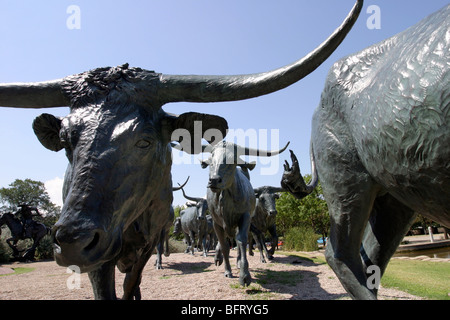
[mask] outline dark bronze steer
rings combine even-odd
[[[64,204],[60,218],[53,230],[56,262],[63,266],[76,265],[84,272],[88,272],[96,299],[116,299],[114,276],[115,265],[126,274],[124,285],[124,298],[140,298],[139,289],[141,273],[154,248],[160,239],[161,231],[168,218],[172,201],[171,160],[170,142],[179,141],[186,152],[192,152],[200,142],[204,132],[214,128],[224,138],[228,124],[220,117],[189,112],[178,116],[167,114],[162,108],[164,104],[172,102],[209,102],[242,100],[270,93],[289,86],[315,70],[338,46],[352,27],[358,16],[364,1],[359,0],[340,27],[316,49],[305,57],[290,65],[265,73],[231,76],[166,75],[138,68],[130,68],[126,65],[115,67],[100,68],[54,81],[31,83],[0,84],[0,106],[22,108],[45,108],[70,106],[70,113],[61,120],[47,113],[37,117],[33,126],[37,136],[43,145],[53,151],[65,149],[69,162],[63,190]],[[180,141],[178,129],[188,132],[192,138]],[[193,124],[201,120],[203,131],[196,134]]]
[[[367,269],[371,279],[380,278],[418,212],[450,228],[450,92],[449,88],[450,72],[450,4],[401,33],[335,63],[329,73],[319,106],[315,112],[312,123],[312,147],[313,183],[307,186],[299,175],[298,163],[293,156],[294,166],[292,170],[288,165],[283,181],[284,186],[300,198],[310,193],[319,176],[330,213],[330,235],[326,250],[327,261],[349,294],[356,299],[376,299],[377,288],[373,281],[368,281]]]
[[[208,210],[208,206],[206,198],[195,197],[187,196],[183,188],[181,188],[184,197],[189,200],[195,202],[187,205],[189,206],[180,212],[180,218],[181,228],[184,234],[186,242],[188,246],[186,253],[190,249],[192,254],[194,254],[194,248],[196,244],[198,249],[203,248],[203,254],[206,258],[208,250],[206,242],[208,234],[208,226],[206,217]],[[197,244],[196,240],[197,237]]]
[[[254,189],[256,200],[255,209],[251,216],[251,229],[254,240],[260,252],[261,262],[265,263],[266,261],[264,255],[270,260],[272,260],[278,241],[278,236],[276,230],[276,217],[277,213],[275,200],[279,198],[278,192],[282,192],[287,191],[283,188],[268,186],[262,186]],[[269,252],[265,244],[265,234],[269,231],[271,238],[271,248]],[[252,240],[250,237],[249,242],[249,254],[253,255]]]
[[[246,254],[251,216],[255,208],[256,197],[251,183],[248,171],[255,167],[255,163],[247,163],[239,157],[243,155],[268,156],[277,155],[285,150],[287,146],[278,151],[265,151],[243,148],[232,143],[224,141],[211,147],[205,147],[205,151],[211,152],[211,157],[201,163],[203,168],[209,167],[209,181],[207,187],[207,202],[213,221],[214,229],[218,238],[219,242],[216,248],[215,259],[216,266],[225,261],[225,277],[232,277],[229,255],[230,248],[228,240],[236,240],[238,251],[237,265],[240,270],[239,281],[241,285],[249,285],[251,281],[251,276],[248,269],[248,263]]]

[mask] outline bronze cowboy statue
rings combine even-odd
[[[51,233],[51,229],[46,227],[44,224],[32,220],[34,216],[40,216],[40,214],[36,207],[34,207],[24,204],[19,205],[20,209],[14,214],[9,212],[3,214],[0,218],[0,226],[6,224],[11,232],[11,237],[5,240],[13,252],[13,258],[21,260],[34,260],[35,251],[39,243],[44,236]],[[20,252],[17,247],[18,241],[27,239],[29,238],[33,240],[33,244],[30,248],[26,250],[24,255],[20,258]]]
[[[38,222],[33,221],[33,216],[41,216],[41,215],[36,207],[34,207],[24,204],[19,205],[20,209],[14,214],[20,218],[22,225],[22,239],[31,238],[32,226]]]

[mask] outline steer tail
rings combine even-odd
[[[292,150],[290,150],[292,163],[292,168],[287,161],[285,161],[284,168],[284,173],[282,177],[281,184],[282,187],[289,192],[298,199],[302,199],[308,195],[314,190],[318,183],[318,176],[316,168],[314,155],[312,142],[311,141],[310,152],[311,161],[312,177],[310,183],[306,184],[305,180],[301,174],[297,158]]]

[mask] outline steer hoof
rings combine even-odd
[[[216,266],[220,266],[223,262],[223,256],[221,255],[217,256],[219,255],[215,255],[214,261]]]
[[[226,276],[224,277],[231,278],[233,277],[231,272],[229,271],[225,271],[224,275]]]
[[[245,276],[240,276],[239,281],[240,285],[243,286],[249,286],[251,284],[252,280],[250,274],[246,274]]]

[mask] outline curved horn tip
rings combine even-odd
[[[181,183],[177,183],[179,187],[175,187],[171,189],[174,191],[177,191],[182,190],[185,185],[186,185],[189,180],[190,176],[189,175],[185,182],[181,185],[179,184]]]
[[[280,153],[285,151],[288,146],[289,146],[290,142],[291,141],[288,141],[284,148],[283,147],[280,151]]]

